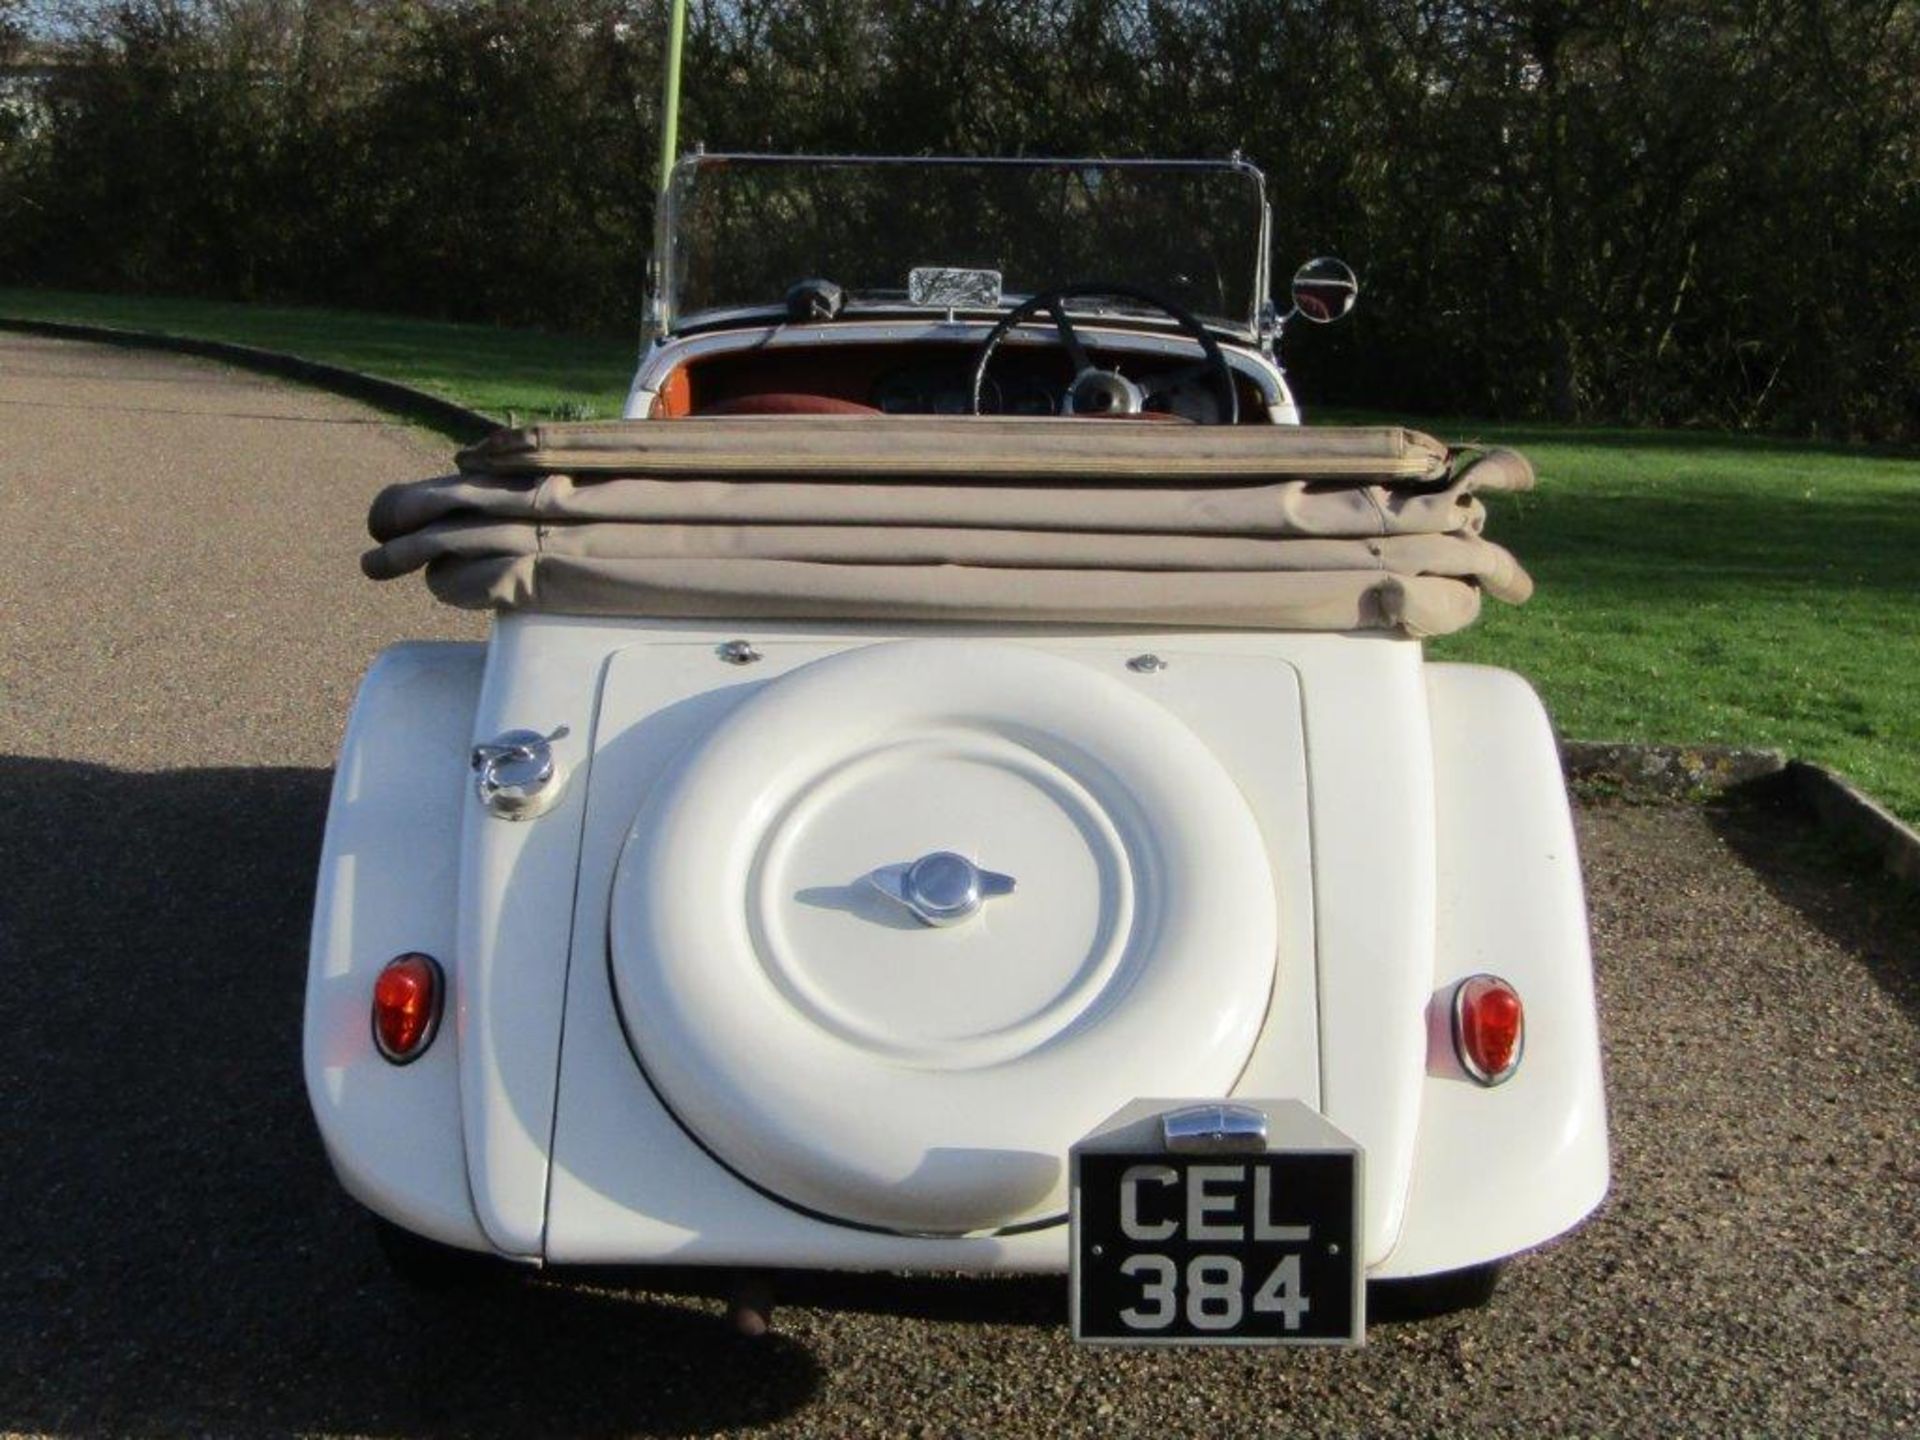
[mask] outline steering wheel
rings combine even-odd
[[[1097,281],[1076,283],[1032,296],[1003,317],[983,340],[976,357],[971,384],[971,414],[983,415],[983,395],[988,369],[1003,340],[1013,329],[1044,311],[1049,314],[1075,372],[1063,404],[1064,414],[1103,417],[1141,415],[1149,400],[1200,378],[1210,378],[1223,404],[1214,423],[1238,423],[1238,396],[1232,370],[1219,344],[1196,315],[1174,301],[1132,285]],[[1142,385],[1116,372],[1095,366],[1069,318],[1066,301],[1087,296],[1123,298],[1151,306],[1175,321],[1182,332],[1200,344],[1204,359],[1154,376]]]

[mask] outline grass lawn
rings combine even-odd
[[[1525,451],[1541,474],[1536,493],[1493,501],[1488,534],[1517,553],[1539,584],[1535,599],[1518,608],[1487,602],[1479,624],[1433,645],[1435,657],[1501,664],[1533,677],[1564,733],[1584,738],[1765,745],[1839,769],[1911,821],[1920,821],[1920,460],[1835,448],[1692,433],[1435,425],[1444,438],[1497,440]]]
[[[1493,500],[1489,535],[1516,551],[1540,585],[1534,601],[1519,609],[1488,602],[1479,625],[1433,645],[1436,657],[1505,665],[1531,677],[1566,734],[1586,738],[1773,746],[1841,770],[1911,821],[1920,821],[1920,460],[1849,449],[1707,434],[1417,421],[1448,441],[1485,440],[1523,448],[1542,475],[1536,494]],[[617,414],[634,359],[632,344],[366,315],[0,289],[0,316],[70,320],[228,339],[346,365],[412,383],[496,415]]]

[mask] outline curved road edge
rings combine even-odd
[[[0,317],[0,331],[177,353],[223,361],[245,369],[291,379],[433,425],[463,440],[475,440],[502,426],[503,420],[404,383],[292,354],[231,342],[160,332],[66,322]]]
[[[1818,827],[1843,844],[1877,858],[1888,876],[1920,888],[1920,833],[1841,774],[1815,762],[1790,757],[1777,750],[1747,747],[1576,740],[1562,737],[1560,744],[1563,769],[1570,780],[1610,786],[1624,793],[1673,798],[1716,795],[1748,787],[1771,786],[1788,794]]]

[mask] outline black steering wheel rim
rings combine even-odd
[[[1055,330],[1078,375],[1094,368],[1068,314],[1065,302],[1075,298],[1096,295],[1135,300],[1161,311],[1176,322],[1182,332],[1199,343],[1203,353],[1201,367],[1215,382],[1222,404],[1221,418],[1212,423],[1233,424],[1238,422],[1238,389],[1231,366],[1217,340],[1196,315],[1176,301],[1135,285],[1101,281],[1084,281],[1039,292],[1014,308],[993,327],[978,348],[971,381],[971,414],[981,416],[986,377],[993,358],[1006,336],[1044,311],[1052,318]]]

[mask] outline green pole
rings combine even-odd
[[[672,171],[677,155],[677,136],[682,58],[686,12],[686,0],[672,0],[669,25],[661,115],[659,190],[663,195],[670,185]]]
[[[676,158],[680,79],[685,23],[686,0],[672,0],[670,13],[661,109],[659,168],[654,220],[655,244],[648,268],[648,301],[642,329],[642,353],[663,336],[670,322],[667,267],[664,259],[669,236],[667,199]]]

